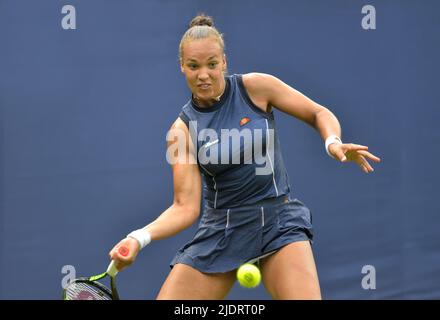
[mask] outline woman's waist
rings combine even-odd
[[[239,224],[260,223],[264,225],[264,221],[270,219],[270,217],[276,214],[278,207],[288,203],[290,200],[289,195],[282,195],[284,196],[266,198],[251,204],[246,204],[234,207],[217,209],[207,205],[204,208],[202,217],[200,221],[200,226],[224,226],[226,227]]]

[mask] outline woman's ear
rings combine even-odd
[[[226,56],[227,55],[223,54],[223,72],[226,72],[227,68],[227,61]]]

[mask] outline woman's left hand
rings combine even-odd
[[[378,163],[382,160],[380,158],[368,152],[368,147],[366,146],[351,143],[347,144],[331,143],[328,148],[330,154],[336,159],[342,162],[352,161],[358,164],[365,173],[369,173],[374,171],[374,170],[367,160],[370,160]]]

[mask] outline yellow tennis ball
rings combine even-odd
[[[259,285],[259,284],[261,280],[261,275],[260,271],[257,266],[253,265],[255,264],[246,263],[239,267],[237,271],[237,278],[239,282],[243,287],[250,288],[254,288]]]

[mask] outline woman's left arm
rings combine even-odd
[[[338,120],[334,114],[324,106],[320,105],[277,78],[268,74],[256,73],[251,73],[243,76],[243,81],[248,92],[252,99],[260,106],[265,106],[268,112],[272,106],[307,123],[317,130],[325,142],[329,137],[333,141],[328,147],[328,153],[334,158],[342,162],[352,161],[358,164],[364,172],[368,173],[374,171],[368,161],[381,162],[379,158],[369,152],[367,146],[350,143],[342,143],[341,138],[341,128]]]

